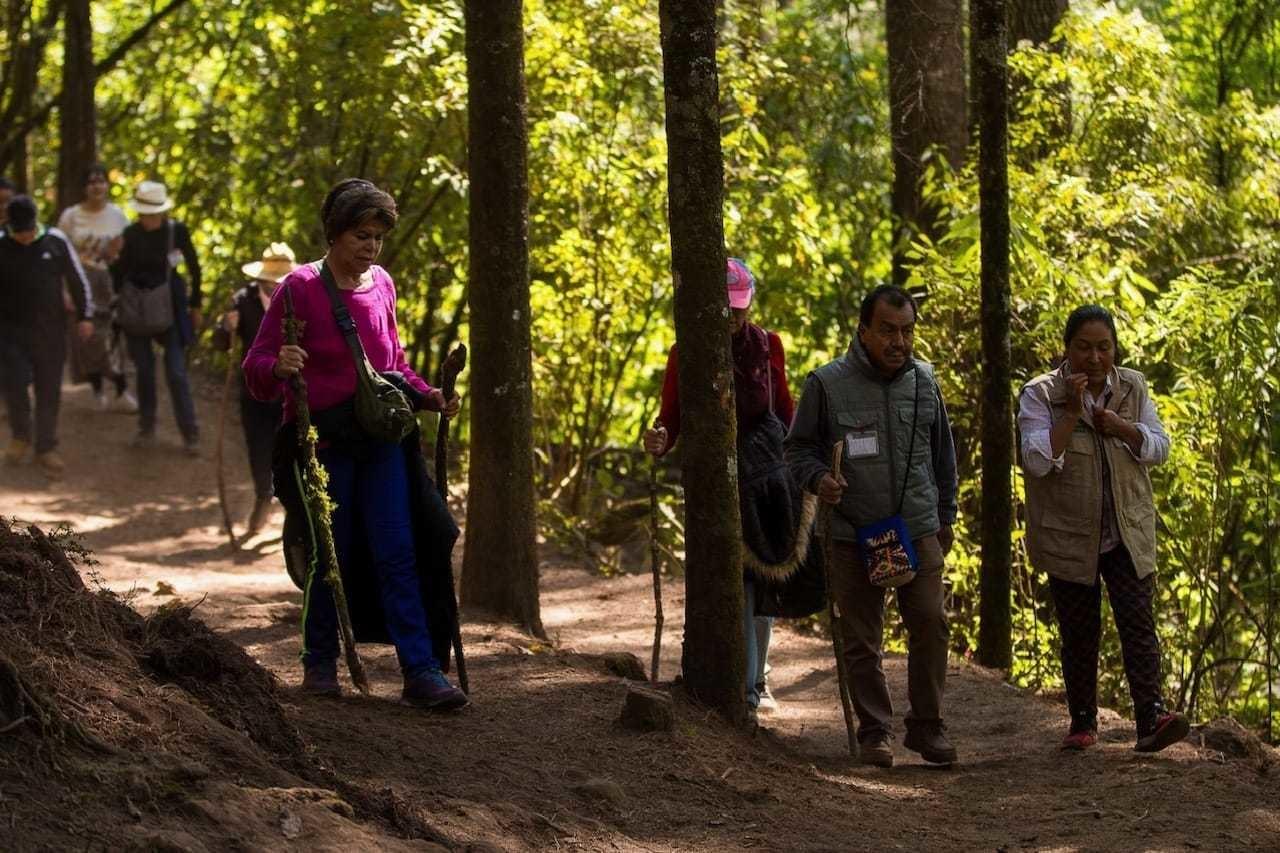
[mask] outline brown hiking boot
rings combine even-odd
[[[904,741],[905,747],[919,754],[929,763],[947,765],[955,763],[957,759],[956,750],[946,737],[944,723],[939,722],[917,723],[910,727]]]
[[[859,741],[859,752],[858,759],[859,763],[884,768],[891,768],[894,763],[894,757],[892,749],[892,736],[887,733],[879,733]]]
[[[45,475],[52,479],[56,479],[61,477],[65,470],[65,464],[61,457],[54,451],[38,454],[35,460]]]
[[[10,441],[3,454],[3,460],[6,465],[17,465],[22,463],[25,459],[31,447],[30,443],[21,439],[13,438]]]
[[[338,681],[336,661],[327,661],[304,665],[304,676],[301,688],[302,692],[311,695],[337,697],[341,695],[341,688]]]

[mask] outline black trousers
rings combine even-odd
[[[4,397],[13,438],[30,443],[33,439],[33,425],[31,401],[27,385],[34,385],[35,406],[34,417],[34,446],[37,454],[50,453],[57,445],[57,430],[62,376],[67,352],[66,330],[60,325],[44,329],[38,325],[24,328],[0,327],[0,359],[4,359],[0,375],[3,379]]]
[[[1098,557],[1099,581],[1092,586],[1050,577],[1050,587],[1057,613],[1062,641],[1062,666],[1069,708],[1074,720],[1097,721],[1097,674],[1101,627],[1101,591],[1105,583],[1120,638],[1124,665],[1135,713],[1140,721],[1161,698],[1160,650],[1152,610],[1154,574],[1139,580],[1127,549],[1122,545]]]
[[[272,455],[274,436],[282,421],[282,401],[261,402],[252,398],[242,387],[240,397],[240,414],[256,496],[260,500],[272,496]]]

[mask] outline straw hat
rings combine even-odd
[[[263,251],[262,259],[243,265],[241,269],[250,279],[280,282],[298,266],[295,260],[295,255],[291,248],[284,242],[272,244]]]
[[[156,214],[165,212],[173,208],[173,201],[167,195],[167,188],[162,182],[144,181],[138,185],[131,203],[134,210],[140,214]]]

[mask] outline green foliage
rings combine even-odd
[[[1197,0],[1075,1],[1050,48],[1023,47],[1010,57],[1018,85],[1010,129],[1015,377],[1019,383],[1050,368],[1066,314],[1083,301],[1099,301],[1117,311],[1126,359],[1147,374],[1175,446],[1170,462],[1155,472],[1162,523],[1158,613],[1174,699],[1202,716],[1229,711],[1261,727],[1268,711],[1267,660],[1276,639],[1277,334],[1280,263],[1273,237],[1280,214],[1280,126],[1274,68],[1277,21],[1270,2]],[[98,84],[102,156],[116,171],[118,201],[144,176],[167,181],[206,261],[210,306],[223,305],[240,280],[239,266],[282,238],[310,259],[324,251],[317,210],[326,187],[348,174],[366,175],[394,192],[403,216],[382,258],[397,280],[401,332],[415,364],[432,374],[444,350],[467,335],[466,82],[461,3],[366,0],[345,6],[288,0],[214,0],[182,7]],[[672,342],[662,86],[656,0],[528,0],[525,4],[536,439],[544,535],[597,558],[605,571],[648,557],[592,539],[647,495],[647,469],[631,450],[653,415],[666,353]],[[880,7],[834,0],[727,0],[721,14],[720,70],[728,251],[745,259],[760,280],[753,318],[782,335],[794,390],[807,371],[842,352],[854,334],[860,295],[889,277],[892,234],[886,60]],[[945,222],[937,240],[913,245],[914,284],[929,291],[917,345],[938,367],[960,454],[962,516],[948,574],[954,643],[965,654],[977,639],[979,222],[973,170],[933,168],[925,189]],[[1014,680],[1051,689],[1057,682],[1056,633],[1043,578],[1028,572],[1018,530]],[[147,19],[154,7],[131,0],[100,0],[94,7],[99,58]],[[57,141],[52,120],[28,139],[39,196],[52,201]],[[1104,698],[1126,704],[1117,640],[1107,634]],[[50,42],[35,104],[57,93],[57,38]],[[678,488],[663,486],[664,513],[678,519]],[[679,556],[679,526],[666,523],[668,551]],[[456,438],[463,459],[470,424],[465,409]]]

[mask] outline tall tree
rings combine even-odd
[[[1012,467],[1014,463],[1011,382],[1009,254],[1009,198],[1007,165],[1008,97],[1007,62],[1008,37],[1005,0],[971,0],[972,73],[979,132],[979,183],[981,230],[981,330],[983,357],[981,412],[981,550],[978,659],[987,666],[1007,669],[1011,664]]]
[[[1028,41],[1035,45],[1042,45],[1048,42],[1069,6],[1069,0],[1009,0],[1008,9],[1008,43],[1010,48],[1016,48],[1021,41]]]
[[[968,136],[962,0],[885,0],[885,17],[888,58],[892,157],[894,168],[892,207],[897,226],[893,255],[894,280],[901,284],[909,275],[903,252],[912,233],[936,234],[936,213],[924,203],[921,184],[926,157],[931,150],[940,153],[952,167],[958,167],[964,159]]]
[[[686,521],[686,614],[682,669],[690,694],[738,722],[745,714],[741,539],[736,476],[736,423],[730,355],[723,222],[724,171],[720,139],[719,92],[716,52],[716,0],[661,0],[660,9],[668,154],[668,201],[674,292]]]
[[[466,544],[462,576],[462,596],[465,603],[515,621],[535,635],[544,635],[540,616],[533,467],[530,296],[528,261],[528,197],[526,108],[522,0],[467,0],[465,5],[470,191],[469,213],[470,281],[468,292],[471,336],[471,442]]]
[[[84,172],[97,158],[97,139],[95,93],[96,75],[93,56],[93,36],[90,0],[66,0],[64,19],[64,57],[59,124],[60,143],[58,164],[57,207],[59,211],[78,201],[82,193]]]

